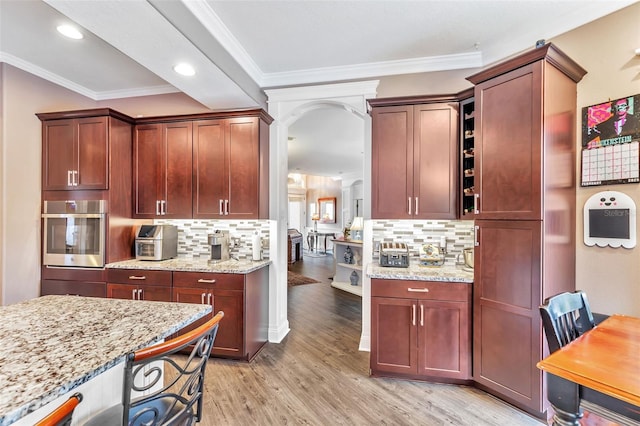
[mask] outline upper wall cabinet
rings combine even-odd
[[[186,218],[191,216],[192,175],[191,177],[192,127],[192,122],[174,122],[137,125],[135,130],[133,156],[134,166],[134,216],[138,218]]]
[[[193,218],[248,219],[268,218],[269,196],[269,125],[272,120],[262,109],[181,116],[148,118],[137,121],[134,139],[134,218]]]
[[[131,124],[127,122],[130,118],[109,109],[97,109],[91,110],[36,114],[42,122],[43,155],[42,186],[44,191],[59,190],[109,190],[109,154],[111,138],[117,138],[122,133],[117,129],[124,128],[130,129]]]
[[[253,219],[268,217],[268,125],[256,117],[237,117],[237,118],[194,121],[193,138],[193,218],[201,218]]]
[[[458,122],[458,103],[456,98],[452,96],[444,97],[425,97],[377,99],[368,100],[372,110],[372,219],[453,219],[457,218]]]

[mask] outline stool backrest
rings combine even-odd
[[[540,311],[543,323],[543,327],[546,335],[550,352],[552,353],[581,335],[595,326],[594,319],[590,309],[586,294],[579,290],[572,293],[567,292],[556,295],[547,299],[544,305],[540,306]]]
[[[82,400],[82,393],[75,393],[68,399],[47,416],[34,425],[37,426],[68,426],[71,422],[73,413],[75,409]]]

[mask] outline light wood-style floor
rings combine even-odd
[[[267,344],[251,363],[217,359],[212,359],[208,368],[205,388],[204,415],[200,425],[206,426],[235,425],[490,425],[540,425],[544,423],[481,391],[470,387],[427,383],[412,381],[369,377],[369,353],[357,351],[360,339],[361,307],[360,298],[330,287],[329,278],[332,274],[332,259],[329,255],[322,258],[306,258],[289,268],[294,271],[321,280],[321,283],[289,287],[288,313],[291,331],[280,344]]]

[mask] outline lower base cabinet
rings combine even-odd
[[[262,268],[247,274],[227,274],[196,272],[173,272],[173,301],[187,303],[207,303],[212,305],[212,314],[223,311],[225,315],[220,324],[212,352],[213,356],[247,360],[252,360],[268,339],[268,268]],[[195,328],[209,318],[205,318],[193,324],[190,328]]]
[[[62,280],[41,280],[41,295],[75,295],[89,297],[106,297],[106,282],[75,281]]]
[[[371,346],[370,367],[372,375],[405,377],[415,379],[454,383],[469,383],[471,378],[471,284],[461,283],[371,279]]]
[[[121,269],[109,269],[107,272],[107,298],[113,298],[139,300],[160,301],[171,302],[172,271],[166,271],[137,270]]]

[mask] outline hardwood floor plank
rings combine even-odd
[[[205,381],[204,415],[200,426],[243,425],[522,425],[540,425],[544,423],[481,391],[471,387],[428,383],[386,378],[373,378],[369,376],[369,353],[358,351],[361,329],[361,298],[330,287],[328,278],[332,275],[332,257],[306,258],[290,267],[293,271],[319,280],[323,283],[289,287],[289,318],[291,330],[281,344],[267,344],[251,363],[217,359],[210,360]]]

